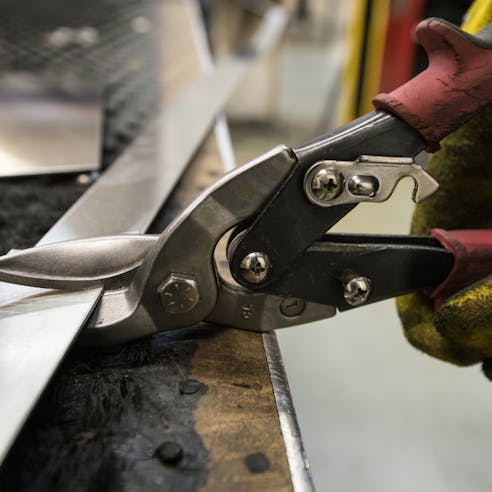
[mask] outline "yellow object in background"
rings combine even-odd
[[[371,101],[379,88],[384,51],[385,35],[391,4],[391,0],[351,0],[350,20],[347,31],[347,61],[342,80],[341,99],[339,114],[339,123],[343,124],[366,112],[373,110]]]
[[[478,0],[473,3],[466,16],[461,28],[467,32],[474,34],[492,22],[492,0]]]

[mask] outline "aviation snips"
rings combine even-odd
[[[381,202],[389,198],[401,178],[410,176],[415,182],[413,199],[420,202],[438,189],[438,183],[413,160],[421,150],[436,151],[439,141],[492,101],[492,24],[473,37],[444,21],[430,18],[418,24],[417,37],[429,55],[429,68],[390,94],[380,94],[373,99],[376,110],[322,137],[296,148],[278,147],[227,174],[204,192],[159,235],[129,235],[93,238],[48,245],[10,253],[0,258],[0,280],[43,288],[76,290],[101,287],[103,293],[83,335],[86,343],[119,343],[163,330],[170,330],[206,321],[252,330],[269,330],[333,316],[337,309],[341,311],[424,288],[437,300],[492,272],[492,231],[432,231],[429,236],[392,236],[342,235],[325,233],[360,202]],[[227,238],[226,256],[220,261],[217,245],[223,238]],[[487,266],[483,268],[468,268],[473,263]]]

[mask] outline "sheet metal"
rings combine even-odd
[[[7,72],[0,75],[0,177],[88,171],[98,170],[100,163],[102,120],[102,110],[98,84],[74,76],[68,77],[33,74],[22,72]]]
[[[314,486],[309,466],[303,445],[299,427],[283,363],[281,354],[276,335],[273,331],[262,333],[263,341],[278,413],[281,431],[283,436],[294,492],[314,492]]]
[[[36,297],[0,310],[0,389],[2,397],[0,407],[0,462],[13,443],[26,417],[30,413],[48,381],[90,314],[102,291],[96,288],[90,291],[71,293],[59,293]]]

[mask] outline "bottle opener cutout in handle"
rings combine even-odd
[[[429,65],[427,69],[389,94],[381,93],[372,100],[376,109],[382,109],[392,113],[402,119],[420,133],[426,141],[428,151],[433,152],[440,148],[439,143],[444,137],[452,133],[473,116],[475,112],[492,102],[492,23],[473,37],[453,25],[440,19],[430,18],[419,23],[416,30],[417,39],[426,51],[429,59]]]

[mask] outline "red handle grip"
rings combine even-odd
[[[439,308],[446,298],[458,291],[487,276],[492,274],[492,230],[460,230],[448,231],[441,229],[433,229],[430,233],[431,236],[437,239],[449,250],[453,253],[455,259],[453,267],[445,280],[438,286],[431,290],[428,294],[431,298],[435,300],[436,308]]]
[[[441,19],[430,18],[419,23],[416,32],[417,38],[426,51],[429,59],[429,67],[414,78],[389,94],[379,94],[372,100],[376,109],[383,109],[392,113],[405,121],[422,135],[427,145],[427,150],[432,152],[438,150],[440,140],[457,129],[478,110],[492,102],[492,24],[473,37]]]

